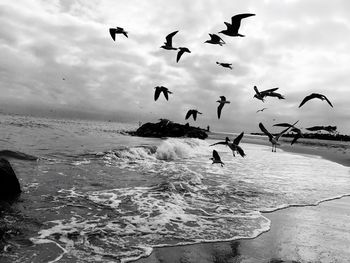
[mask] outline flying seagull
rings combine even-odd
[[[263,108],[262,109],[255,111],[257,112],[255,113],[262,112],[268,108]]]
[[[153,89],[155,89],[154,98],[155,102],[159,97],[159,96],[162,91],[165,97],[167,101],[168,99],[168,94],[172,94],[173,93],[166,88],[167,87],[162,86],[158,86]]]
[[[285,97],[279,93],[273,91],[266,93],[266,95],[264,96],[277,97],[279,99],[285,99]]]
[[[317,131],[324,130],[330,133],[335,133],[337,129],[337,126],[332,126],[328,125],[330,126],[315,126],[307,128],[306,129],[306,130],[313,131]]]
[[[221,66],[226,68],[230,68],[232,71],[232,63],[223,63],[217,62],[215,63]]]
[[[177,50],[177,48],[174,48],[172,45],[172,40],[173,36],[179,31],[175,31],[171,33],[166,36],[166,43],[165,41],[163,46],[160,47],[167,50]]]
[[[326,100],[328,104],[332,107],[334,106],[332,104],[325,95],[320,94],[316,93],[313,93],[305,97],[301,103],[300,102],[299,109],[302,106],[308,101],[315,98],[319,99],[323,101],[324,100]]]
[[[179,47],[179,49],[178,47],[179,51],[177,55],[177,59],[176,62],[178,62],[183,54],[186,52],[188,53],[192,53],[191,52],[188,48],[184,47]]]
[[[263,103],[264,101],[264,99],[267,95],[268,94],[273,92],[279,89],[280,88],[275,88],[262,91],[259,91],[257,87],[255,86],[254,85],[254,90],[256,94],[255,93],[254,98],[258,98],[257,99],[262,101]]]
[[[211,145],[209,146],[219,145],[217,144],[222,144],[227,146],[232,150],[233,156],[235,156],[235,152],[239,153],[243,158],[246,155],[243,150],[239,145],[240,142],[244,134],[244,132],[241,133],[241,134],[236,137],[233,141],[233,142],[227,137],[226,136],[225,141],[218,142]]]
[[[224,44],[225,44],[225,43],[220,36],[219,36],[215,34],[209,34],[209,35],[211,39],[204,42],[205,43],[213,44],[217,44],[221,46]]]
[[[278,134],[274,136],[270,133],[267,130],[262,123],[259,123],[259,127],[263,133],[269,137],[269,141],[271,142],[272,146],[272,152],[276,152],[276,146],[281,144],[278,143],[279,138],[291,128],[289,127],[288,127]],[[297,122],[292,125],[294,126]]]
[[[226,96],[220,96],[221,100],[217,100],[217,101],[219,104],[218,108],[217,109],[217,114],[219,120],[220,118],[222,109],[225,104],[230,103],[230,101],[227,101],[225,97]]]
[[[118,27],[114,28],[109,28],[109,31],[111,36],[114,41],[115,41],[115,38],[116,34],[122,34],[126,36],[128,38],[127,32],[122,28],[121,27]]]
[[[293,145],[299,138],[303,137],[303,135],[300,129],[296,127],[295,126],[295,125],[298,121],[293,125],[288,123],[281,123],[275,124],[272,126],[285,127],[289,127],[291,128],[291,132],[294,132],[295,134],[295,135],[292,141],[291,140],[291,145]]]
[[[213,150],[213,157],[209,159],[213,161],[212,165],[213,164],[216,163],[220,163],[223,168],[224,163],[222,162],[220,157],[217,151],[215,150]]]
[[[195,109],[192,109],[188,110],[188,111],[185,117],[186,120],[192,115],[195,122],[197,117],[197,112],[198,114],[202,114],[202,113]]]
[[[231,24],[227,22],[224,22],[227,28],[227,29],[221,31],[218,33],[226,34],[224,35],[235,37],[239,36],[240,37],[244,37],[244,35],[238,33],[241,24],[241,20],[248,17],[253,16],[255,16],[255,14],[251,14],[248,13],[244,14],[239,14],[231,17]]]

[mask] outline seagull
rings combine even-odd
[[[232,71],[232,63],[223,63],[217,62],[215,63],[221,66],[226,68],[230,68]]]
[[[259,127],[263,133],[269,137],[269,141],[271,142],[272,146],[272,152],[276,152],[276,146],[281,144],[278,143],[279,138],[291,128],[289,127],[285,129],[281,132],[275,136],[274,136],[266,130],[262,123],[259,123]],[[294,126],[297,122],[292,125]]]
[[[123,34],[128,38],[127,32],[122,28],[121,27],[117,27],[115,28],[109,28],[109,31],[111,36],[114,41],[115,41],[115,38],[116,34]]]
[[[225,43],[220,36],[219,36],[215,34],[209,34],[209,35],[211,39],[204,42],[205,43],[213,44],[217,44],[221,46],[224,44],[225,44]]]
[[[197,117],[197,112],[198,114],[202,114],[202,113],[195,109],[192,109],[188,110],[188,111],[185,117],[186,120],[192,115],[195,122]]]
[[[191,52],[188,48],[184,47],[179,47],[179,49],[178,47],[179,51],[177,55],[177,59],[176,62],[178,62],[183,54],[184,52],[191,53]]]
[[[221,112],[221,111],[223,107],[226,103],[230,103],[230,101],[227,101],[225,97],[226,96],[220,96],[221,100],[217,100],[218,103],[220,103],[217,109],[218,120],[219,118],[220,120]]]
[[[281,123],[275,124],[272,126],[285,127],[289,127],[291,128],[291,132],[292,132],[296,133],[292,141],[291,140],[291,145],[293,145],[299,138],[303,137],[303,135],[300,129],[296,127],[295,126],[295,125],[299,120],[293,125],[288,123]]]
[[[263,108],[262,109],[255,111],[257,112],[255,113],[262,112],[268,108]]]
[[[300,102],[299,109],[302,106],[308,101],[312,99],[317,98],[323,101],[324,100],[326,100],[328,104],[332,107],[334,106],[332,104],[325,95],[320,94],[316,93],[313,93],[305,97],[301,103]]]
[[[159,96],[162,91],[165,97],[167,101],[168,99],[168,94],[172,94],[173,93],[166,88],[167,87],[162,86],[158,86],[153,89],[155,89],[154,98],[155,102],[159,97]]]
[[[231,24],[227,22],[224,22],[227,28],[226,30],[223,30],[219,32],[228,36],[237,37],[237,36],[242,37],[244,37],[244,35],[238,33],[241,24],[241,20],[248,17],[253,16],[255,16],[255,14],[251,14],[248,13],[244,14],[239,14],[231,17]]]
[[[314,126],[312,127],[306,128],[306,130],[313,131],[317,131],[324,130],[329,132],[330,133],[335,133],[337,128],[337,126]]]
[[[165,41],[163,46],[160,47],[167,50],[177,50],[177,48],[174,48],[172,45],[172,40],[173,36],[179,31],[175,31],[171,33],[166,36],[166,43]]]
[[[256,98],[262,101],[263,103],[264,101],[264,97],[268,96],[266,95],[277,90],[279,89],[277,88],[276,88],[265,90],[260,92],[256,86],[254,86],[254,89],[256,93],[254,96],[254,98]]]
[[[240,142],[244,134],[244,132],[243,132],[235,138],[233,142],[227,137],[226,136],[225,141],[218,142],[211,145],[210,146],[221,144],[228,146],[232,151],[233,155],[234,156],[235,156],[235,152],[239,153],[243,158],[246,155],[243,150],[239,145]]]
[[[216,163],[220,163],[223,168],[224,163],[222,162],[220,157],[217,151],[215,150],[213,150],[213,157],[209,159],[213,161],[212,165],[213,164]]]

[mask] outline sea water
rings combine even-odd
[[[247,157],[233,156],[231,150],[223,145],[209,146],[223,136],[216,134],[216,139],[167,138],[163,139],[132,137],[124,131],[137,129],[136,125],[111,122],[55,119],[0,115],[0,151],[8,150],[6,154],[19,157],[9,159],[20,181],[23,192],[19,200],[0,214],[0,224],[6,234],[0,258],[0,262],[113,262],[128,261],[149,254],[153,247],[170,245],[229,240],[253,237],[269,229],[271,222],[260,213],[294,205],[312,205],[324,200],[350,194],[350,168],[315,156],[290,153],[279,150],[272,154],[270,146],[244,143],[244,137],[241,144]],[[218,151],[225,165],[213,164],[210,158],[214,149]]]

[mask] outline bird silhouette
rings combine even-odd
[[[204,43],[215,44],[222,46],[224,43],[225,45],[225,43],[220,36],[219,36],[215,34],[209,34],[209,35],[211,39],[204,42]]]
[[[179,49],[178,47],[179,51],[177,55],[177,59],[176,62],[178,62],[183,54],[186,52],[188,53],[192,53],[191,52],[188,48],[184,47],[179,47]]]
[[[255,86],[254,85],[254,90],[256,94],[255,93],[254,98],[258,98],[257,99],[262,101],[263,103],[264,101],[264,99],[267,95],[268,94],[275,91],[279,89],[280,88],[275,88],[262,91],[259,91],[257,87]]]
[[[276,152],[276,149],[277,145],[281,145],[278,142],[279,138],[291,128],[289,127],[285,129],[281,132],[278,134],[274,136],[270,133],[267,130],[261,122],[259,123],[259,127],[263,133],[268,136],[270,143],[271,141],[272,147],[272,152]],[[292,125],[294,126],[297,122]]]
[[[223,63],[217,62],[215,63],[221,66],[226,68],[230,68],[232,71],[232,63]]]
[[[252,14],[246,13],[244,14],[239,14],[231,17],[231,24],[227,22],[224,22],[227,28],[227,29],[221,31],[218,33],[226,34],[224,35],[235,37],[239,36],[240,37],[244,37],[244,35],[238,33],[241,24],[241,20],[248,17],[253,16],[255,16],[255,14]]]
[[[299,108],[302,106],[308,101],[315,98],[319,99],[323,101],[324,100],[326,100],[328,104],[332,107],[333,107],[332,103],[328,100],[328,98],[324,95],[316,93],[313,93],[305,97],[302,101],[299,106]]]
[[[289,127],[291,128],[291,132],[294,132],[295,134],[295,135],[292,141],[291,140],[291,145],[293,145],[299,138],[303,137],[303,135],[300,129],[296,127],[295,126],[296,123],[298,123],[298,120],[297,122],[292,125],[293,124],[285,123],[281,123],[275,124],[272,126],[283,127]]]
[[[159,96],[162,91],[165,97],[167,101],[168,99],[168,94],[172,94],[173,93],[166,88],[167,87],[162,86],[158,86],[153,89],[155,89],[154,98],[155,102],[159,97]]]
[[[192,109],[188,110],[188,111],[185,117],[186,121],[192,114],[194,121],[196,121],[197,115],[198,114],[202,114],[202,113],[195,109]]]
[[[214,149],[212,155],[214,156],[209,159],[213,161],[212,164],[216,163],[220,163],[223,168],[224,163],[222,162],[220,157],[217,151],[215,150]]]
[[[175,31],[171,33],[166,36],[166,43],[165,41],[163,46],[160,47],[167,50],[177,50],[177,48],[173,47],[172,44],[172,40],[173,36],[179,31]]]
[[[273,97],[277,97],[279,99],[285,99],[285,97],[279,93],[272,91],[265,94],[267,95],[264,96],[268,97],[267,96]]]
[[[243,150],[239,145],[240,142],[244,135],[244,132],[241,133],[241,134],[236,137],[233,141],[233,142],[227,137],[226,136],[225,141],[221,141],[210,145],[210,146],[219,145],[217,144],[222,144],[227,146],[232,150],[233,156],[235,156],[235,152],[239,153],[243,158],[246,155]]]
[[[222,109],[224,105],[230,103],[230,101],[227,101],[225,97],[226,96],[220,96],[221,100],[217,100],[217,101],[219,104],[219,105],[217,109],[217,114],[219,120],[220,118]]]
[[[123,28],[119,27],[115,27],[117,28],[109,28],[109,31],[111,36],[114,41],[115,41],[116,34],[122,34],[126,36],[128,39],[128,32],[126,32]]]
[[[255,111],[257,112],[255,113],[262,112],[268,108],[263,108],[262,109]]]
[[[306,129],[306,130],[313,131],[319,131],[324,130],[330,133],[335,133],[337,129],[337,126],[332,126],[328,125],[330,126],[315,126],[307,128]]]

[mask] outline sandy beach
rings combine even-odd
[[[253,239],[237,240],[229,242],[205,243],[192,245],[169,247],[155,248],[149,257],[138,260],[139,263],[179,262],[183,263],[198,262],[204,263],[208,262],[242,262],[246,263],[267,262],[271,263],[284,262],[350,262],[350,251],[349,247],[350,241],[350,197],[345,196],[341,198],[322,202],[316,206],[291,207],[268,213],[263,213],[271,222],[270,230]],[[320,144],[314,146],[306,145],[302,143],[291,146],[286,142],[278,149],[299,154],[312,154],[338,163],[350,167],[350,158],[349,149],[327,146]],[[268,141],[255,142],[268,145]]]

